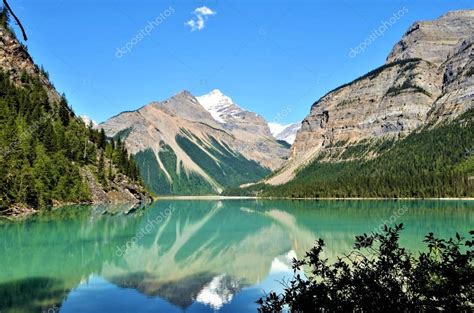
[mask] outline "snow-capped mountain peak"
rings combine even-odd
[[[202,96],[196,97],[199,102],[212,116],[217,122],[222,123],[226,123],[226,116],[232,115],[236,115],[244,110],[234,103],[231,98],[225,95],[218,89],[214,89],[209,93]]]
[[[289,143],[289,144],[293,144],[294,141],[296,136],[297,131],[301,128],[301,123],[295,123],[284,125],[278,123],[270,122],[268,124],[271,132],[274,137],[275,138],[279,140],[283,140]]]
[[[271,134],[275,137],[280,133],[286,128],[292,124],[283,125],[278,123],[273,122],[269,122],[268,125],[270,129]]]

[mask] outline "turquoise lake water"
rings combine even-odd
[[[422,240],[427,233],[432,232],[441,237],[453,237],[457,231],[464,235],[474,227],[474,201],[336,201],[282,200],[166,201],[162,200],[132,212],[125,206],[77,206],[61,208],[20,222],[0,222],[0,312],[145,312],[256,312],[255,301],[267,291],[282,291],[281,281],[292,277],[291,258],[301,258],[319,237],[327,243],[326,256],[331,260],[351,249],[356,235],[377,230],[385,224],[403,223],[405,227],[400,243],[415,252],[423,248]]]

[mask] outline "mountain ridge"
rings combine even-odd
[[[361,141],[376,138],[387,140],[392,139],[401,139],[424,125],[441,122],[447,119],[453,120],[473,106],[474,85],[472,76],[473,60],[472,35],[474,31],[474,10],[454,11],[434,21],[417,22],[412,25],[388,55],[386,64],[348,83],[331,90],[312,105],[310,113],[303,121],[291,150],[290,159],[281,170],[264,181],[271,185],[280,185],[288,182],[295,177],[295,173],[306,166],[319,155],[331,151],[336,144],[340,153]]]

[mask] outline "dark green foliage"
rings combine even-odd
[[[0,173],[1,171],[0,211],[5,209],[13,203],[22,203],[37,207],[51,204],[53,199],[60,201],[82,201],[88,199],[89,194],[87,186],[82,182],[77,165],[71,161],[80,161],[79,155],[69,154],[73,159],[68,157],[65,147],[72,145],[64,135],[68,130],[58,118],[58,104],[50,104],[46,93],[38,79],[24,74],[22,78],[23,87],[17,87],[10,82],[8,75],[0,72],[0,124],[4,126],[0,131]],[[82,145],[81,150],[85,149]]]
[[[416,85],[411,81],[407,79],[407,80],[404,81],[402,85],[398,86],[394,86],[390,87],[386,93],[386,96],[395,96],[403,92],[408,90],[424,94],[430,97],[432,96],[429,92],[424,89],[423,88]]]
[[[332,148],[341,147],[345,146],[348,142],[348,139],[347,141],[341,140],[340,141],[332,142],[326,145],[325,148]]]
[[[63,125],[64,126],[68,126],[71,116],[71,112],[66,98],[64,94],[63,94],[61,98],[61,102],[60,102],[58,110],[59,110],[59,117]]]
[[[150,149],[137,153],[135,157],[144,181],[147,187],[156,194],[161,195],[207,195],[216,193],[216,183],[217,184],[224,187],[237,186],[241,184],[260,179],[270,172],[269,170],[261,167],[258,163],[247,159],[238,153],[232,152],[230,148],[220,143],[213,138],[210,138],[211,146],[205,144],[201,140],[185,130],[182,130],[183,135],[178,135],[175,140],[185,152],[190,156],[192,160],[204,170],[207,174],[215,180],[215,185],[209,182],[201,176],[191,171],[186,171],[183,164],[177,164],[177,158],[175,153],[171,147],[162,142],[160,144],[159,159],[166,172],[160,167],[154,152]]]
[[[203,177],[191,172],[187,173],[186,172],[182,164],[177,165],[177,158],[171,147],[163,143],[162,142],[163,148],[159,153],[160,159],[167,171],[171,177],[172,183],[168,181],[164,183],[164,186],[168,185],[169,187],[168,191],[163,190],[164,192],[159,194],[187,194],[204,195],[213,193],[213,189],[210,183],[206,181]],[[179,173],[176,173],[177,169],[179,169]]]
[[[291,144],[290,144],[287,142],[283,140],[277,140],[278,143],[285,148],[289,149],[290,147],[291,149]]]
[[[115,134],[114,138],[115,140],[119,140],[123,141],[128,137],[132,130],[131,126],[130,128],[128,128],[121,130],[116,134]]]
[[[146,186],[157,195],[178,195],[187,194],[200,195],[213,194],[213,187],[203,178],[194,173],[186,173],[182,165],[177,166],[177,159],[175,154],[171,147],[161,142],[161,149],[159,153],[160,160],[170,177],[169,179],[162,169],[159,166],[154,153],[150,148],[135,155],[135,160],[139,166],[142,177]],[[176,172],[179,167],[179,173]]]
[[[16,38],[15,32],[13,30],[10,25],[10,19],[11,19],[9,11],[3,6],[1,7],[0,8],[0,27],[1,27],[10,33],[10,35]]]
[[[472,66],[467,70],[466,75],[467,77],[474,76],[474,66]]]
[[[163,192],[162,187],[167,186],[166,181],[166,177],[160,169],[157,161],[154,154],[153,150],[149,149],[142,151],[138,152],[134,157],[139,167],[144,183],[148,189],[159,195]],[[168,191],[169,189],[165,190]]]
[[[136,181],[140,181],[140,173],[139,168],[136,162],[132,156],[128,152],[125,146],[125,143],[120,140],[120,137],[116,142],[112,138],[109,144],[109,150],[112,150],[112,160],[117,167],[119,172],[127,176]],[[99,134],[99,142],[101,137]]]
[[[43,66],[42,64],[40,67],[40,73],[45,77],[48,79],[49,79],[49,73],[47,72]]]
[[[416,257],[398,245],[399,233],[404,228],[401,224],[393,228],[385,227],[382,234],[376,234],[357,236],[354,249],[350,254],[339,258],[335,263],[329,264],[327,259],[323,258],[324,241],[320,239],[302,260],[293,260],[294,278],[287,284],[283,294],[279,295],[273,292],[256,302],[260,305],[259,312],[280,312],[286,307],[292,312],[401,312],[471,312],[474,299],[473,241],[466,241],[457,234],[455,239],[444,240],[436,238],[431,232],[424,241],[427,245],[427,252],[421,253]],[[474,231],[470,231],[472,238],[474,238]],[[305,277],[301,274],[301,270],[306,273]]]
[[[384,152],[388,150],[394,145],[395,139],[393,138],[386,138],[382,139],[365,139],[353,144],[346,145],[349,141],[338,141],[332,144],[327,145],[323,151],[316,157],[315,161],[320,161],[326,158],[333,158],[340,161],[344,160],[348,160],[361,159],[367,157],[371,154],[379,155]]]
[[[347,161],[325,162],[318,158],[308,166],[298,171],[294,180],[279,186],[255,185],[243,191],[237,189],[227,190],[226,194],[255,194],[267,196],[311,197],[474,197],[474,182],[472,178],[474,171],[472,152],[474,148],[474,125],[473,120],[474,110],[470,110],[453,122],[444,124],[432,129],[424,129],[414,133],[401,140],[395,141],[391,139],[385,142],[374,143],[362,142],[347,149],[342,156]],[[364,156],[369,151],[375,152],[380,155],[374,159],[350,160],[350,158]]]
[[[80,202],[89,200],[90,194],[88,187],[80,175],[80,168],[85,165],[98,166],[98,175],[102,183],[106,184],[104,148],[107,140],[102,132],[86,127],[83,122],[76,118],[68,106],[64,95],[58,103],[50,103],[44,87],[37,77],[25,74],[21,75],[22,86],[17,86],[11,83],[8,74],[0,73],[0,151],[0,213],[13,204],[20,203],[37,208],[51,205],[53,201],[66,202]],[[109,149],[109,153],[119,171],[138,181],[138,169],[133,160],[129,158],[125,147]]]
[[[105,161],[104,154],[105,153],[101,152],[99,158],[97,166],[98,171],[98,175],[99,181],[102,185],[105,185],[106,183],[105,164]]]
[[[107,141],[107,140],[104,129],[102,127],[99,134],[98,147],[101,149],[105,149]]]
[[[7,9],[3,7],[1,7],[0,10],[0,24],[4,29],[8,29],[9,27],[9,23],[10,17]]]
[[[195,138],[197,143],[193,142],[188,137],[177,135],[176,140],[180,146],[193,160],[197,164],[221,185],[227,187],[237,186],[241,184],[256,181],[262,178],[271,172],[267,169],[262,167],[256,162],[247,159],[239,153],[234,153],[227,147],[225,147],[212,137],[210,139],[213,147],[206,146],[197,138]],[[200,148],[198,144],[211,155],[216,159],[211,157]]]
[[[370,150],[371,146],[371,142],[368,140],[362,140],[356,144],[348,146],[341,155],[341,158],[344,159],[359,158],[365,156]]]

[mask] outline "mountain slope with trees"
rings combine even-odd
[[[18,214],[56,204],[86,202],[121,201],[136,201],[147,198],[141,185],[138,167],[121,142],[108,139],[104,133],[87,126],[76,116],[69,106],[65,97],[59,95],[49,81],[46,71],[34,64],[25,47],[17,39],[8,25],[8,14],[3,10],[0,14],[0,38],[0,121],[1,127],[0,134],[0,214]]]
[[[297,172],[294,179],[285,184],[274,186],[260,183],[242,190],[227,190],[224,194],[233,195],[238,194],[283,197],[447,197],[474,197],[474,109],[471,109],[452,122],[447,121],[433,128],[427,127],[411,134],[401,140],[367,140],[342,151],[338,149],[338,144],[334,144],[334,150],[321,154],[307,166]],[[376,153],[377,157],[368,157]]]

